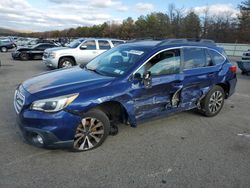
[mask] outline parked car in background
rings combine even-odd
[[[120,44],[122,44],[126,41],[114,39],[105,39],[85,38],[81,38],[71,42],[67,47],[52,48],[47,50],[45,50],[43,57],[43,62],[47,67],[52,68],[64,68],[73,66],[79,64],[86,64],[95,57],[104,52]]]
[[[14,44],[11,40],[7,39],[3,39],[5,40],[0,40],[0,51],[2,52],[6,52],[10,49],[12,49],[16,47],[15,42]]]
[[[18,87],[15,93],[14,104],[19,125],[26,139],[31,143],[40,147],[70,147],[77,151],[86,151],[100,146],[109,134],[113,132],[119,123],[125,123],[135,127],[138,123],[154,117],[167,115],[191,109],[197,109],[208,118],[217,115],[223,107],[224,101],[234,93],[237,80],[236,75],[236,67],[231,64],[222,49],[213,44],[204,42],[192,42],[182,39],[180,40],[146,41],[123,44],[107,51],[95,58],[87,64],[39,75],[23,82]],[[84,47],[89,41],[80,42]]]
[[[26,46],[27,44],[28,43],[33,40],[37,38],[30,38],[20,37],[18,38],[17,38],[15,42],[16,46]]]
[[[242,74],[250,75],[250,49],[249,49],[242,54],[242,58],[241,61],[237,61],[238,66],[240,69]]]
[[[30,47],[34,46],[34,45],[42,43],[46,43],[55,44],[56,46],[60,46],[58,42],[57,44],[56,42],[52,40],[42,39],[35,39],[31,40],[28,42],[27,43],[25,46]]]
[[[34,60],[42,59],[43,54],[45,49],[56,47],[58,47],[54,44],[46,43],[42,43],[35,45],[31,47],[18,47],[15,52],[12,53],[12,58],[15,59],[25,60],[36,59]]]
[[[249,49],[243,53],[242,56],[242,62],[249,62],[250,64],[250,49]]]

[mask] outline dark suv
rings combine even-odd
[[[236,84],[236,67],[230,63],[223,50],[213,43],[202,40],[193,42],[183,39],[171,39],[162,41],[142,41],[124,44],[109,50],[95,58],[85,66],[81,66],[45,73],[32,78],[19,85],[15,93],[14,106],[17,113],[20,127],[26,139],[38,147],[69,147],[79,151],[86,151],[100,146],[109,134],[115,134],[118,123],[126,123],[135,128],[139,122],[158,116],[164,116],[174,113],[192,109],[197,109],[206,116],[211,117],[219,113],[223,106],[224,100],[233,94]]]
[[[12,49],[16,47],[16,46],[11,40],[7,39],[5,40],[0,40],[0,52],[8,52],[9,49]]]

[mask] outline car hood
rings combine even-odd
[[[76,67],[60,70],[50,72],[39,75],[27,80],[23,82],[23,86],[25,90],[39,98],[46,98],[75,93],[83,91],[87,93],[87,90],[96,89],[110,84],[114,79],[113,77],[109,77],[103,76],[89,70],[83,69],[79,67]]]
[[[50,52],[61,51],[62,49],[62,51],[66,50],[70,50],[72,48],[64,47],[54,47],[52,48],[46,49],[45,52]]]

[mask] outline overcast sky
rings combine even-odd
[[[45,31],[58,29],[60,30],[65,28],[83,26],[87,26],[96,24],[100,24],[106,21],[115,21],[120,22],[127,17],[131,17],[134,19],[141,15],[145,15],[148,13],[156,11],[167,12],[169,3],[174,3],[177,8],[185,8],[186,10],[193,9],[199,14],[201,14],[204,8],[208,6],[211,14],[218,14],[222,15],[230,13],[234,18],[238,12],[237,6],[242,0],[235,0],[231,1],[225,0],[193,0],[189,1],[185,0],[149,0],[145,1],[141,0],[0,0],[0,27],[3,27],[11,29],[26,31]]]

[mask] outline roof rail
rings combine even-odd
[[[159,41],[166,40],[162,38],[148,37],[144,37],[146,38],[139,38],[128,40],[127,43],[137,42],[144,41],[153,41],[154,40]]]
[[[208,39],[204,39],[190,38],[186,38],[182,39],[183,38],[179,39],[166,39],[157,44],[156,46],[160,46],[170,44],[188,43],[190,42],[195,43],[200,43],[207,44],[211,45],[216,46],[215,42],[212,40]]]
[[[138,38],[129,40],[125,43],[131,43],[141,41],[149,40],[153,40],[153,38],[149,37],[145,38]]]

